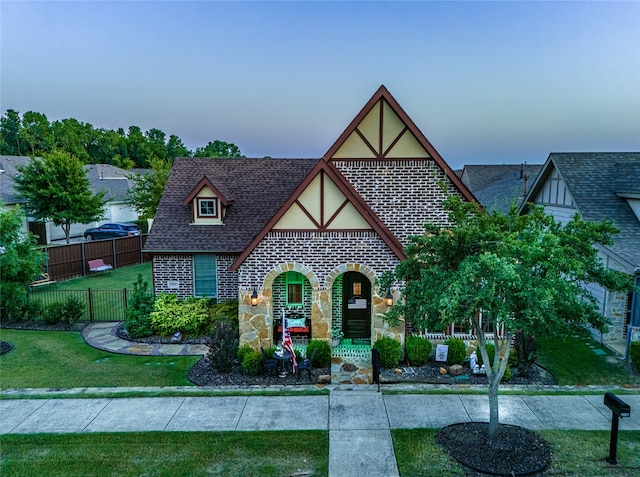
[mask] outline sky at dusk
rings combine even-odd
[[[144,131],[154,128],[179,136],[191,150],[217,139],[235,143],[247,157],[322,157],[379,86],[383,83],[451,167],[460,169],[464,164],[543,163],[551,151],[640,151],[640,2],[258,2],[170,1],[38,2],[1,0],[0,5],[0,103],[3,115],[7,109],[42,112],[52,121],[71,117],[107,130],[136,125]]]

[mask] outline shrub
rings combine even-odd
[[[314,339],[309,342],[306,352],[307,356],[311,356],[311,355],[315,350],[315,354],[313,359],[312,366],[320,368],[329,366],[331,357],[331,346],[326,341]]]
[[[185,334],[196,335],[202,334],[209,320],[209,312],[206,299],[189,298],[181,303],[175,295],[161,294],[156,300],[150,316],[152,327],[155,333],[164,336],[168,336],[180,331]]]
[[[539,347],[534,335],[526,335],[522,330],[518,330],[515,335],[514,348],[510,354],[509,364],[512,365],[517,366],[520,374],[526,377],[529,373],[531,368],[538,356],[536,352]],[[512,355],[515,359],[511,359]]]
[[[640,371],[640,341],[635,341],[631,343],[629,353],[631,361],[635,367],[636,369]]]
[[[36,321],[40,319],[44,319],[44,315],[46,308],[42,301],[38,300],[27,300],[24,306],[24,316],[29,319]]]
[[[256,376],[262,372],[263,359],[261,353],[253,349],[252,351],[246,354],[241,364],[243,370],[245,374],[252,376]]]
[[[149,336],[153,334],[151,323],[150,315],[153,309],[154,303],[154,296],[148,291],[149,284],[143,280],[142,274],[138,274],[137,281],[133,284],[134,290],[129,300],[126,312],[126,320],[124,326],[127,332],[131,338],[139,338]]]
[[[377,339],[372,348],[380,351],[381,368],[393,368],[397,366],[401,356],[401,346],[399,342],[392,338],[384,336],[378,339]]]
[[[45,309],[43,314],[43,318],[45,322],[52,325],[58,323],[62,318],[64,310],[64,304],[61,302],[53,302],[48,305]]]
[[[461,364],[465,361],[466,357],[466,346],[463,340],[456,338],[451,337],[444,341],[444,344],[448,346],[447,364]]]
[[[429,359],[432,349],[432,345],[430,341],[425,338],[418,336],[408,336],[406,342],[406,352],[407,358],[411,365],[420,366],[425,364]]]
[[[221,319],[216,322],[213,335],[209,341],[209,349],[208,356],[211,366],[223,373],[227,373],[231,371],[235,357],[239,354],[238,341],[238,333],[228,321]]]
[[[73,323],[77,321],[82,317],[84,309],[84,303],[78,298],[74,296],[70,296],[62,303],[62,314],[61,319],[70,322],[68,323]]]
[[[238,328],[238,300],[226,300],[222,302],[210,304],[210,315],[213,323],[221,319],[226,319],[236,331]]]
[[[237,358],[239,363],[243,362],[246,355],[254,351],[252,347],[248,344],[245,343],[237,349]]]

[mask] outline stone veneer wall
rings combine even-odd
[[[422,225],[427,222],[448,223],[447,214],[443,210],[441,205],[447,194],[458,193],[451,182],[433,160],[379,160],[373,161],[351,160],[337,160],[332,162],[346,178],[391,231],[404,245],[408,244],[408,236],[423,233]],[[446,184],[449,188],[446,192],[442,190],[440,183]]]
[[[622,342],[626,340],[625,319],[627,314],[628,294],[623,292],[606,292],[606,300],[604,314],[612,323],[608,325],[609,331],[603,335],[602,339],[605,344],[608,343],[612,344],[616,342]]]
[[[153,256],[153,286],[155,294],[166,293],[176,294],[181,299],[194,296],[193,257],[187,254],[161,255],[157,254]],[[219,255],[217,259],[216,267],[217,277],[218,301],[238,299],[238,273],[228,269],[236,257],[232,255]]]
[[[393,270],[399,261],[375,232],[315,232],[270,232],[239,268],[240,307],[239,311],[241,344],[247,343],[256,349],[270,346],[272,342],[273,298],[273,281],[285,271],[298,271],[308,279],[312,290],[312,338],[330,340],[332,319],[332,290],[334,282],[347,271],[359,271],[369,278],[372,284],[372,342],[383,334],[403,341],[404,322],[394,329],[382,320],[386,309],[383,298],[378,295],[375,281],[383,270]],[[251,307],[250,296],[255,286],[259,294],[259,305]]]

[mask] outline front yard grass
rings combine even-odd
[[[168,386],[194,386],[187,378],[188,371],[200,358],[200,356],[137,356],[114,354],[93,348],[86,344],[78,332],[28,331],[0,329],[0,340],[11,343],[15,349],[0,357],[0,389],[19,388],[54,388],[99,387]]]
[[[329,445],[327,431],[272,431],[268,432],[168,432],[118,433],[11,435],[0,436],[0,475],[23,476],[28,477],[36,475],[59,476],[161,476],[176,477],[183,476],[274,477],[286,475],[327,476]]]
[[[640,431],[620,431],[618,439],[617,457],[619,466],[611,466],[604,460],[609,454],[609,431],[579,431],[545,430],[536,432],[551,445],[553,456],[552,464],[545,473],[549,475],[566,475],[586,477],[593,476],[601,476],[618,477],[636,475],[640,466]],[[465,476],[463,468],[445,454],[435,440],[438,429],[399,429],[391,431],[400,476],[424,477],[455,476]]]
[[[611,351],[598,345],[594,342],[585,338],[573,337],[564,339],[557,337],[547,336],[545,337],[537,337],[539,344],[539,363],[553,373],[558,385],[573,385],[577,386],[590,385],[609,385],[640,384],[640,376],[628,367],[617,360]],[[603,354],[596,354],[593,349],[600,350]]]

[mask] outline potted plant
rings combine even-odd
[[[340,340],[342,339],[344,335],[342,329],[333,327],[332,332],[332,347],[336,347],[340,344]]]

